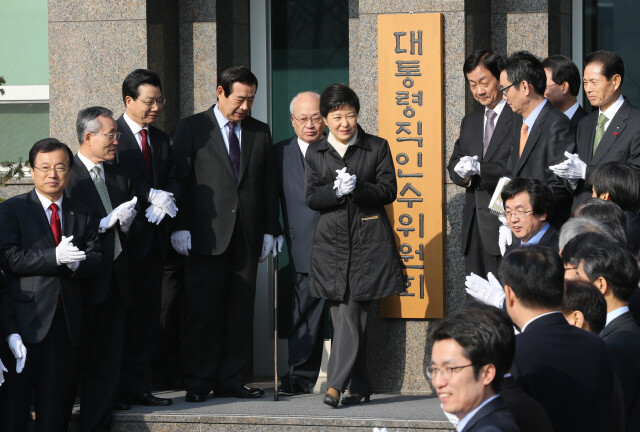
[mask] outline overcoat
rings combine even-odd
[[[348,285],[352,301],[367,301],[397,294],[405,290],[404,277],[391,226],[384,206],[396,200],[397,186],[394,166],[388,142],[382,138],[368,134],[358,126],[358,136],[356,142],[348,148],[343,158],[328,142],[325,136],[307,150],[305,193],[306,203],[311,209],[321,212],[314,237],[309,276],[310,292],[312,296],[342,302]],[[338,198],[333,187],[337,175],[335,171],[346,167],[349,174],[356,175],[356,186],[351,194]]]

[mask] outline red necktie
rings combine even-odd
[[[49,208],[51,211],[50,225],[56,245],[56,246],[61,242],[62,234],[61,223],[58,211],[59,211],[58,204],[52,203]]]
[[[147,136],[148,133],[146,129],[141,129],[140,133],[142,137],[141,140],[141,146],[142,154],[144,158],[150,175],[153,177],[152,166],[152,157],[150,147],[148,143]]]

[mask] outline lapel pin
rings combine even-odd
[[[612,134],[615,136],[618,136],[619,133],[616,131]]]

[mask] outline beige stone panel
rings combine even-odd
[[[195,22],[193,23],[183,23],[180,30],[180,83],[181,87],[180,98],[180,116],[184,117],[207,109],[216,102],[217,64],[216,35],[216,22]]]
[[[48,3],[48,16],[50,22],[89,21],[87,22],[126,20],[142,20],[146,19],[146,0],[50,0]]]

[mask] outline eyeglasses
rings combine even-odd
[[[56,165],[54,166],[39,166],[41,167],[34,166],[34,168],[38,170],[41,174],[45,175],[49,174],[54,169],[56,173],[60,175],[63,175],[67,173],[69,169],[68,167],[61,165]]]
[[[158,98],[160,99],[150,100],[145,100],[137,99],[139,100],[143,103],[150,107],[152,107],[154,104],[158,106],[158,108],[162,108],[165,103],[166,103],[166,99],[162,98]]]
[[[519,217],[517,218],[522,218],[527,215],[533,212],[533,210],[524,211],[522,210],[518,210],[516,211],[507,211],[505,212],[506,218],[511,219],[514,215],[517,216]]]
[[[109,133],[101,133],[99,132],[94,134],[98,135],[102,135],[106,136],[112,141],[115,139],[119,139],[121,135],[121,132]]]
[[[463,369],[474,365],[469,363],[468,365],[453,367],[446,366],[442,368],[438,368],[432,365],[427,368],[426,372],[429,379],[432,380],[441,372],[443,379],[449,380],[454,372],[457,372]]]
[[[518,83],[512,83],[512,84],[506,87],[502,88],[500,88],[500,92],[504,95],[506,95],[508,89],[517,84]]]
[[[304,117],[298,118],[294,115],[292,113],[292,116],[296,121],[299,125],[303,126],[305,125],[310,121],[314,124],[320,124],[322,121],[322,117],[320,116]]]

